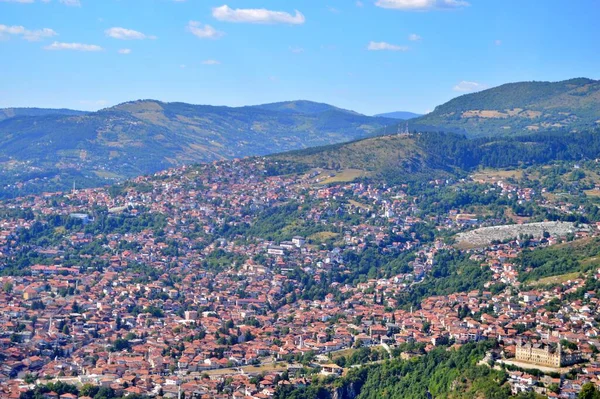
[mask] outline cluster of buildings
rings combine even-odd
[[[434,222],[437,230],[451,232],[498,222],[454,209],[444,215],[422,215],[419,196],[407,195],[407,188],[353,183],[315,184],[313,175],[265,176],[265,159],[252,159],[168,170],[120,186],[24,197],[1,204],[5,215],[0,222],[0,397],[17,397],[32,386],[32,381],[59,380],[70,383],[109,386],[121,392],[174,398],[179,392],[209,398],[267,398],[282,384],[307,385],[304,366],[315,354],[333,358],[338,351],[363,346],[394,346],[418,342],[427,350],[447,342],[463,343],[493,338],[502,344],[502,357],[554,366],[583,361],[596,361],[594,348],[599,347],[598,299],[592,294],[575,302],[561,303],[558,311],[546,311],[546,304],[584,286],[583,278],[566,282],[549,291],[521,291],[513,262],[522,248],[515,241],[472,252],[471,258],[494,272],[486,290],[428,297],[417,308],[404,310],[398,298],[428,277],[440,252],[456,250],[441,240],[422,240],[414,227]],[[348,259],[372,248],[391,257],[414,254],[397,272],[388,275],[369,265],[359,274],[349,266]],[[547,352],[543,359],[536,346],[543,341],[560,345],[561,339],[578,344],[577,352]],[[527,201],[535,199],[532,191],[499,186]],[[292,203],[298,216],[290,220],[275,211]],[[335,376],[343,371],[329,361],[320,369]],[[433,181],[429,185],[441,187],[465,182]],[[509,288],[491,293],[500,282]],[[561,381],[562,392],[570,392],[566,381]],[[325,281],[331,275],[337,275],[337,281]]]

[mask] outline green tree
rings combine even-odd
[[[578,396],[578,399],[600,399],[600,392],[596,389],[595,385],[591,383],[586,383],[582,388]]]
[[[12,283],[7,281],[7,282],[4,283],[3,288],[4,292],[8,294],[10,294],[11,293],[13,289],[13,285]]]

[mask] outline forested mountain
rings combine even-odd
[[[79,187],[101,184],[105,182],[149,173],[177,165],[267,154],[347,141],[372,135],[382,127],[391,123],[390,119],[369,117],[323,104],[298,102],[238,108],[172,103],[146,100],[125,103],[93,113],[83,114],[40,112],[15,112],[13,117],[0,121],[0,192],[9,194],[15,190],[13,184],[27,185],[31,192],[71,187],[74,181]],[[292,106],[299,111],[289,111]]]
[[[430,179],[464,175],[466,172],[485,167],[498,168],[519,167],[545,163],[557,160],[575,161],[585,159],[596,159],[600,153],[600,130],[596,129],[590,131],[575,133],[560,131],[544,133],[532,133],[510,137],[468,139],[464,136],[452,133],[428,133],[404,135],[382,136],[355,141],[350,143],[314,148],[275,155],[275,159],[287,162],[298,167],[311,168],[317,167],[336,170],[349,169],[356,169],[364,171],[364,175],[391,183],[395,183],[423,178]]]
[[[296,101],[289,101],[258,105],[254,106],[250,106],[247,108],[253,108],[287,113],[312,114],[316,114],[328,111],[339,111],[359,115],[359,114],[353,111],[339,108],[328,104],[315,102],[304,100],[298,100]],[[383,115],[375,115],[377,116],[386,117]],[[389,116],[387,117],[392,118],[393,117]]]
[[[383,117],[370,117],[329,105],[307,101],[294,101],[235,108],[142,100],[125,103],[93,113],[69,110],[23,109],[0,110],[0,197],[63,189],[72,186],[92,186],[156,171],[178,165],[268,154],[335,144],[374,136],[405,129],[405,122]],[[455,132],[471,137],[490,136],[496,139],[469,142],[466,138],[418,135],[406,138],[387,138],[339,147],[311,150],[301,156],[312,156],[323,150],[328,151],[318,164],[366,170],[371,174],[387,175],[409,174],[414,178],[437,171],[430,176],[444,176],[457,170],[482,166],[510,166],[554,157],[575,156],[562,136],[591,131],[600,125],[600,82],[581,78],[556,83],[542,82],[514,83],[457,98],[436,108],[433,113],[408,121],[409,130],[421,132]],[[590,147],[582,148],[579,157],[597,158],[595,137]],[[588,143],[589,133],[569,137],[581,144]],[[527,138],[505,139],[521,135]]]
[[[461,96],[435,108],[433,112],[410,121],[410,130],[427,130],[460,132],[472,136],[486,136],[511,135],[555,129],[563,129],[576,131],[600,125],[600,81],[583,78],[578,78],[559,82],[529,82],[511,83],[474,93]]]
[[[401,111],[398,111],[396,112],[383,113],[379,114],[375,115],[375,116],[395,119],[406,120],[419,117],[423,115],[410,112]]]
[[[6,108],[4,109],[0,109],[0,121],[11,118],[21,116],[34,116],[57,115],[69,115],[71,116],[84,115],[88,112],[68,109],[56,109],[34,108]]]

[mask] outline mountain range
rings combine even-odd
[[[84,115],[88,112],[68,109],[55,109],[33,108],[6,108],[4,109],[0,109],[0,121],[11,118],[15,117],[26,116],[36,117],[50,115],[56,115],[73,116]]]
[[[96,185],[152,172],[178,165],[268,154],[352,140],[373,135],[385,126],[395,123],[392,119],[367,116],[325,104],[300,101],[234,108],[230,107],[168,103],[152,100],[142,100],[125,103],[93,113],[61,110],[20,109],[4,110],[2,115],[13,116],[0,121],[0,172],[1,192],[8,196],[15,192],[25,193],[39,189],[63,189],[72,186],[73,182],[80,186]],[[16,187],[24,184],[31,188]]]
[[[509,135],[558,129],[572,131],[576,131],[600,125],[600,82],[582,77],[558,82],[531,82],[511,83],[474,93],[463,95],[435,108],[433,112],[410,121],[409,125],[411,130],[427,131],[438,130],[461,133],[471,137]]]
[[[406,120],[416,118],[422,116],[422,114],[418,114],[410,112],[402,111],[397,111],[395,112],[383,113],[375,115],[377,117],[383,117],[402,120]]]
[[[233,107],[168,103],[152,100],[137,100],[94,112],[29,108],[12,108],[0,110],[0,198],[42,191],[61,190],[73,186],[95,186],[179,165],[277,153],[346,142],[405,130],[406,122],[397,120],[413,114],[398,112],[371,117],[327,104],[301,100],[242,107]],[[432,113],[407,120],[410,131],[431,132],[443,131],[460,133],[469,137],[491,136],[496,137],[551,131],[576,132],[600,126],[600,82],[583,78],[558,82],[533,82],[513,83],[459,97],[435,108]],[[425,156],[422,149],[416,155]],[[354,159],[349,151],[347,159]]]

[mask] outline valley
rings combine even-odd
[[[595,197],[587,197],[581,180],[565,179],[545,191],[537,189],[543,180],[579,172],[592,177],[599,167],[594,161],[557,159],[518,169],[486,169],[470,177],[465,170],[440,168],[429,160],[427,142],[415,135],[380,137],[346,144],[278,155],[173,168],[112,186],[13,199],[2,202],[1,278],[5,329],[1,332],[23,356],[3,351],[8,390],[17,389],[19,377],[83,392],[98,392],[88,376],[118,392],[152,392],[214,395],[250,391],[284,398],[321,392],[319,397],[380,395],[383,389],[395,389],[398,395],[418,397],[426,389],[445,395],[476,395],[486,391],[507,399],[522,382],[515,373],[462,363],[454,372],[478,375],[458,386],[453,377],[438,384],[414,382],[411,388],[374,377],[393,367],[412,367],[408,358],[429,359],[442,370],[447,361],[465,356],[479,361],[484,355],[511,363],[511,349],[521,339],[543,335],[551,325],[553,342],[567,342],[584,355],[586,364],[594,364],[596,339],[588,334],[597,327],[593,315],[598,302],[588,293],[597,289],[599,267],[597,249],[599,214]],[[465,249],[457,242],[479,230],[509,224],[512,232]],[[566,391],[591,379],[591,374],[579,370],[558,387]],[[531,388],[544,393],[552,373],[533,376]],[[547,224],[533,235],[530,224],[512,225],[514,215]],[[593,329],[562,316],[573,312],[581,314]],[[380,171],[408,167],[388,181]],[[178,385],[162,383],[159,374],[178,379]],[[405,378],[421,378],[419,369],[410,370]],[[461,349],[449,352],[444,347],[450,344]],[[434,143],[451,137],[429,137]],[[571,255],[575,244],[580,257]]]

